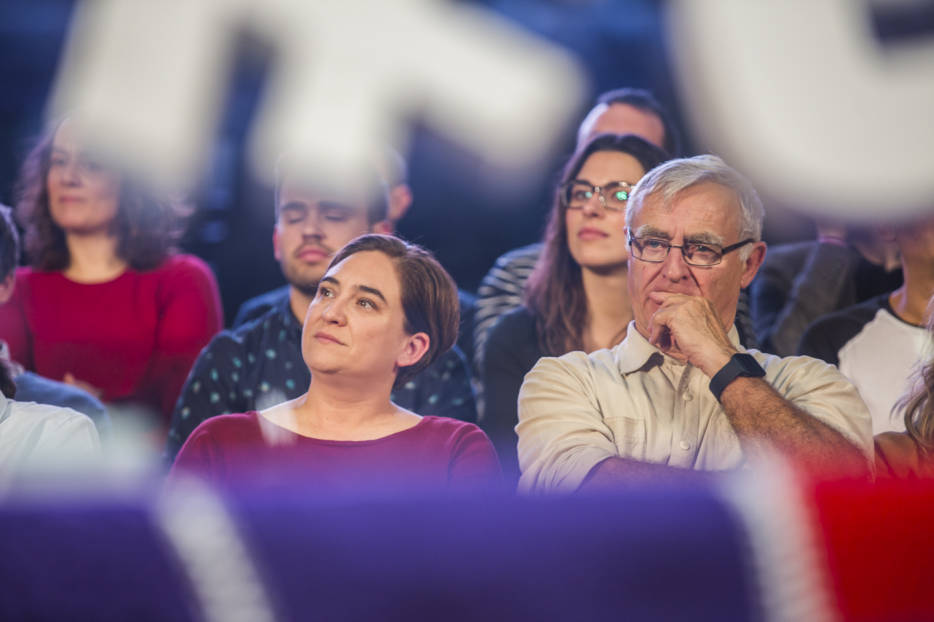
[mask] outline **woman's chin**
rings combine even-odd
[[[110,223],[89,223],[85,221],[64,221],[62,224],[56,223],[67,235],[85,237],[108,235],[113,236],[114,234]]]
[[[597,274],[604,275],[608,275],[627,270],[627,257],[621,260],[617,257],[609,260],[602,258],[585,258],[580,263],[581,267]]]

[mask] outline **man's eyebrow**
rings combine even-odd
[[[381,291],[373,287],[368,286],[364,285],[359,285],[358,290],[366,292],[378,297],[385,303],[387,302],[384,296]]]
[[[301,202],[293,201],[280,206],[279,210],[282,211],[286,210],[293,211],[307,211],[307,205]]]
[[[692,234],[685,236],[685,243],[691,243],[709,244],[723,247],[723,238],[710,232],[700,232],[702,233]]]
[[[650,225],[643,225],[636,230],[635,237],[652,237],[667,240],[671,240],[671,235],[668,233]]]
[[[331,283],[337,286],[341,286],[339,280],[331,276],[325,276],[320,279],[319,284],[321,283],[325,283],[326,282]]]
[[[319,208],[332,209],[337,209],[349,211],[357,211],[358,208],[347,204],[336,201],[330,201],[327,200],[323,201],[319,201],[318,204]]]

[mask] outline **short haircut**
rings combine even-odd
[[[361,183],[371,197],[370,201],[365,205],[369,225],[373,225],[388,218],[389,201],[387,184],[374,165],[366,165],[359,173],[358,177]],[[292,154],[287,153],[280,156],[276,164],[274,195],[274,209],[275,217],[278,221],[281,188],[287,177],[291,175],[308,182],[310,186],[314,186],[314,174],[304,175],[296,163]]]
[[[12,217],[12,209],[0,203],[0,281],[5,280],[14,270],[18,264],[19,252],[19,237],[17,229]]]
[[[710,182],[723,186],[733,191],[740,205],[740,240],[750,238],[760,242],[764,217],[764,207],[757,193],[749,181],[740,173],[728,165],[719,157],[712,155],[701,155],[693,157],[672,160],[655,168],[643,177],[636,185],[627,203],[626,214],[626,225],[631,231],[634,215],[641,207],[646,197],[659,194],[665,205],[669,205],[678,193],[701,183]],[[748,245],[739,250],[740,256],[745,260],[752,251]]]
[[[680,134],[669,113],[648,90],[633,88],[619,88],[602,93],[598,96],[594,107],[588,114],[585,120],[589,119],[596,108],[602,106],[610,106],[614,104],[623,104],[631,106],[641,111],[655,115],[662,122],[664,133],[664,143],[662,147],[672,156],[681,156],[681,147]],[[583,139],[582,132],[585,126],[582,121],[578,134],[578,143]]]
[[[399,279],[406,332],[412,335],[422,331],[429,336],[429,348],[419,361],[414,364],[400,369],[395,382],[396,387],[402,386],[454,345],[457,336],[459,321],[459,302],[455,282],[429,251],[417,245],[406,242],[394,236],[375,234],[366,234],[351,241],[336,253],[330,264],[329,269],[353,254],[365,251],[378,251],[389,257],[393,262]]]
[[[184,220],[191,210],[181,202],[156,195],[123,176],[114,225],[117,238],[117,255],[136,270],[154,269],[173,252],[184,231]],[[63,270],[69,266],[70,256],[65,240],[65,232],[54,221],[50,213],[47,185],[52,147],[55,135],[61,125],[61,121],[52,126],[40,139],[24,161],[16,187],[17,201],[17,215],[25,230],[25,246],[30,264],[42,270]]]

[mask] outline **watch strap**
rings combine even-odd
[[[765,376],[765,371],[752,355],[745,353],[738,353],[733,355],[726,365],[717,372],[711,379],[709,385],[710,390],[719,403],[723,391],[732,381],[741,376],[746,377],[761,377]]]

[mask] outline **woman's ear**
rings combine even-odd
[[[416,364],[428,351],[430,344],[430,337],[425,332],[419,332],[408,336],[401,352],[396,361],[397,367],[407,367]]]

